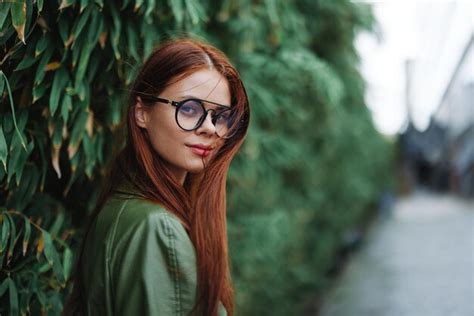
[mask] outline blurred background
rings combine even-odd
[[[231,165],[228,182],[228,235],[238,315],[474,315],[474,97],[473,1],[225,0],[130,0],[114,1],[92,0],[24,1],[0,2],[0,315],[59,315],[70,288],[67,283],[83,232],[85,218],[93,208],[113,152],[123,146],[121,123],[128,90],[137,70],[156,45],[167,38],[190,36],[208,41],[226,53],[242,75],[252,105],[251,124],[245,144]]]
[[[393,1],[356,1],[370,3],[377,22],[374,32],[361,32],[354,42],[361,58],[360,70],[367,83],[365,99],[376,128],[384,137],[395,140],[398,151],[396,160],[397,194],[381,194],[379,213],[366,235],[363,246],[350,260],[344,271],[340,274],[318,310],[320,315],[472,315],[474,311],[474,193],[474,43],[474,1]]]
[[[368,83],[366,98],[367,104],[371,111],[377,130],[384,134],[399,138],[403,153],[404,173],[404,185],[411,186],[416,182],[434,189],[453,191],[465,196],[473,196],[472,162],[474,158],[473,145],[474,100],[473,84],[474,70],[473,45],[474,9],[472,1],[374,1],[372,5],[378,24],[377,36],[367,32],[359,35],[356,41],[356,46],[362,58],[361,70]]]

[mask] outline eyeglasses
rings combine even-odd
[[[212,111],[211,120],[215,127],[215,133],[220,137],[226,139],[234,137],[238,130],[238,123],[235,116],[235,111],[230,107],[213,102],[194,98],[190,98],[180,101],[167,100],[167,99],[147,95],[145,98],[158,102],[169,104],[176,107],[175,116],[176,122],[180,128],[186,131],[192,131],[198,129],[205,120],[209,112]],[[212,104],[218,105],[218,109],[212,109],[206,110],[204,106],[204,102]]]

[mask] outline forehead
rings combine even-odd
[[[168,97],[178,99],[187,96],[192,96],[201,99],[225,105],[230,105],[231,97],[228,82],[217,70],[201,69],[180,80],[173,83],[164,90],[162,95]]]

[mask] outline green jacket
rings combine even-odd
[[[136,197],[116,194],[108,200],[92,225],[86,241],[82,267],[88,315],[107,316],[134,315],[188,315],[195,303],[197,282],[195,249],[187,233],[178,218],[161,206]],[[223,316],[228,315],[220,302],[218,315]]]

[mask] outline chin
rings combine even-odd
[[[195,174],[203,172],[205,170],[204,165],[209,166],[213,161],[214,155],[211,154],[203,159],[200,157],[189,157],[185,160],[184,164],[183,169],[190,173]]]
[[[203,161],[199,161],[199,162],[191,164],[188,164],[185,169],[188,172],[194,174],[199,173],[204,171],[204,166],[202,162]]]

